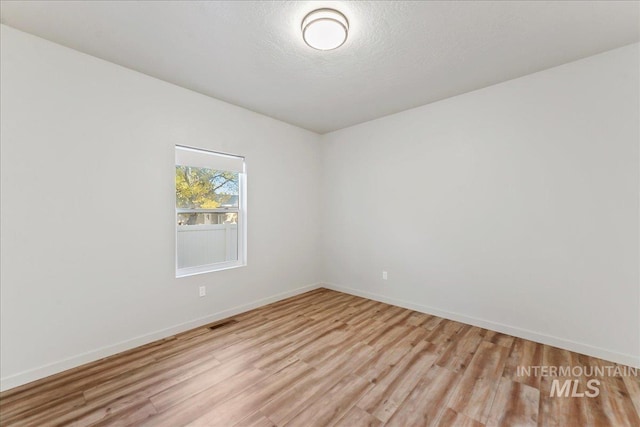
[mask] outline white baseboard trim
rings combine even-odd
[[[5,377],[0,378],[0,392],[31,382],[107,357],[186,331],[266,305],[275,302],[313,290],[324,286],[318,283],[281,293],[222,311],[167,328],[130,339],[116,344],[103,347],[62,360]]]
[[[620,353],[582,343],[529,330],[455,313],[420,304],[414,303],[356,289],[328,283],[324,283],[323,287],[333,290],[385,303],[444,318],[514,336],[536,342],[595,357],[633,367],[640,368],[640,357],[629,354]]]

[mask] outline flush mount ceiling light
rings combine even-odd
[[[333,9],[324,8],[315,10],[306,15],[302,22],[302,32],[303,38],[306,44],[315,49],[322,50],[330,50],[338,48],[346,41],[348,33],[349,25],[348,21],[343,14]]]

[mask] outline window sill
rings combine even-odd
[[[176,278],[190,277],[191,276],[209,273],[220,271],[233,269],[246,266],[246,263],[236,262],[230,262],[228,263],[223,263],[184,268],[176,270]]]

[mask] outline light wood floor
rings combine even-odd
[[[517,366],[561,365],[582,366],[614,365],[601,360],[468,325],[329,290],[320,289],[248,312],[208,327],[202,327],[0,394],[0,425],[24,426],[86,425],[211,426],[421,426],[437,425],[448,426],[640,426],[640,379],[626,376],[601,378],[600,396],[594,398],[550,397],[551,377],[517,376]],[[587,378],[580,378],[580,389],[585,391]]]

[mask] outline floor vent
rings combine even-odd
[[[233,319],[229,320],[227,320],[219,323],[208,326],[208,327],[210,330],[214,330],[227,326],[237,323],[238,323],[238,321]]]

